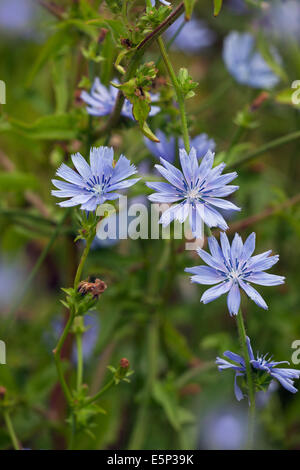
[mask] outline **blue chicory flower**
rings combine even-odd
[[[209,29],[204,22],[198,19],[194,18],[186,22],[183,14],[168,28],[165,34],[168,40],[173,40],[172,44],[178,49],[182,50],[186,53],[194,54],[198,52],[202,49],[212,45],[215,40],[215,36],[214,32]],[[176,33],[179,31],[178,35]]]
[[[231,246],[225,233],[220,232],[221,247],[215,237],[208,237],[208,243],[211,255],[202,249],[197,250],[200,257],[209,266],[198,266],[184,269],[185,271],[193,274],[190,281],[202,284],[210,285],[217,284],[205,291],[201,298],[201,302],[206,304],[216,299],[222,295],[228,293],[227,300],[227,304],[230,315],[237,315],[240,305],[240,287],[259,306],[264,309],[269,308],[261,295],[249,284],[252,283],[265,286],[275,286],[284,283],[284,277],[263,272],[278,262],[279,255],[270,256],[271,250],[255,256],[251,256],[255,248],[255,233],[251,233],[243,245],[241,237],[236,233],[232,242]]]
[[[268,358],[267,355],[263,356],[258,354],[256,358],[254,356],[249,337],[247,337],[247,346],[253,373],[257,373],[261,371],[269,375],[271,379],[277,380],[284,388],[292,393],[296,393],[298,391],[294,385],[294,380],[300,378],[300,370],[288,368],[278,368],[277,366],[284,363],[289,364],[287,361],[276,362],[272,360],[272,357]],[[231,361],[234,362],[230,362],[222,358],[217,357],[216,362],[220,371],[227,369],[233,369],[235,372],[235,380],[234,387],[235,395],[238,401],[244,398],[244,395],[237,383],[237,377],[246,375],[246,369],[244,357],[230,351],[226,351],[223,355]]]
[[[160,142],[158,143],[152,141],[144,136],[144,141],[147,147],[152,154],[159,159],[162,155],[165,160],[171,163],[174,163],[176,154],[176,145],[175,138],[172,136],[168,138],[163,131],[157,129],[156,134]],[[206,133],[202,133],[197,136],[191,139],[190,140],[190,146],[195,148],[197,153],[197,158],[202,158],[209,150],[213,151],[215,148],[215,144],[214,140],[209,138]],[[178,142],[179,148],[184,148],[184,143],[181,137]]]
[[[58,190],[52,190],[52,195],[61,198],[71,198],[57,204],[63,207],[69,207],[79,205],[82,210],[90,211],[94,211],[98,205],[102,204],[107,200],[114,200],[120,197],[120,194],[114,191],[128,188],[137,182],[140,178],[126,179],[138,172],[135,167],[123,154],[115,164],[114,159],[114,152],[113,148],[105,147],[91,148],[90,153],[90,166],[80,153],[75,154],[71,156],[74,165],[78,172],[77,173],[66,165],[62,164],[55,174],[67,181],[55,180],[51,181]]]
[[[175,158],[175,154],[176,146],[175,138],[172,136],[168,138],[164,132],[158,129],[155,133],[159,141],[158,143],[154,142],[148,138],[144,137],[144,142],[148,149],[155,157],[159,159],[163,155],[165,159],[169,162],[174,162]]]
[[[103,116],[111,114],[114,108],[118,92],[117,88],[111,85],[107,89],[101,82],[97,76],[95,79],[90,93],[84,90],[82,91],[80,96],[83,101],[87,104],[87,111],[89,115],[96,116]],[[132,104],[126,98],[122,108],[121,115],[127,118],[134,120],[132,112]],[[149,114],[150,118],[155,115],[160,111],[160,107],[153,105]],[[156,101],[159,97],[156,95],[152,96],[152,101]],[[113,81],[118,84],[117,80]]]
[[[222,163],[213,168],[214,154],[209,150],[199,164],[196,150],[193,146],[189,154],[183,149],[179,149],[182,172],[163,158],[159,158],[162,165],[155,165],[156,168],[168,182],[150,182],[146,183],[149,188],[154,189],[158,193],[150,194],[149,198],[152,202],[165,203],[171,203],[175,202],[178,204],[173,205],[162,214],[160,221],[165,227],[175,219],[182,223],[189,217],[190,224],[193,234],[201,239],[202,235],[202,224],[203,222],[210,227],[219,227],[225,230],[228,228],[226,222],[221,214],[217,211],[215,207],[225,209],[241,210],[235,205],[221,197],[227,196],[237,190],[238,186],[226,185],[238,176],[236,172],[221,175],[221,174],[226,165]]]
[[[265,61],[260,53],[255,50],[255,39],[250,33],[240,33],[233,31],[224,39],[223,58],[227,68],[233,77],[241,84],[247,85],[254,88],[261,88],[272,89],[279,81],[279,79]],[[279,61],[277,54],[273,53],[277,61]]]

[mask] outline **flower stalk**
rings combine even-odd
[[[7,429],[13,445],[15,451],[16,450],[21,450],[21,446],[20,445],[14,429],[14,427],[11,419],[10,414],[8,410],[4,410],[3,412],[3,416],[6,424]]]
[[[248,434],[248,445],[250,449],[253,448],[254,438],[255,414],[255,392],[254,383],[249,353],[247,345],[247,337],[242,312],[240,308],[238,314],[236,317],[239,336],[241,347],[243,352],[243,356],[245,361],[246,371],[247,386],[248,390],[249,408]]]

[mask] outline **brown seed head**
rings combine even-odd
[[[93,298],[97,298],[106,290],[107,286],[105,282],[97,278],[94,282],[82,281],[79,284],[78,288],[78,292],[79,292],[84,295],[90,292],[93,296]]]

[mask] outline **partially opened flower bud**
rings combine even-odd
[[[127,358],[122,358],[120,361],[120,367],[123,369],[128,369],[130,365],[130,364]]]

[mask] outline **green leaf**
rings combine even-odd
[[[23,135],[28,138],[33,139],[58,140],[70,140],[76,138],[77,134],[77,127],[78,123],[76,117],[70,114],[62,114],[58,115],[50,115],[42,117],[35,121],[34,123],[30,124],[11,118],[5,124],[0,123],[0,132],[12,131]]]
[[[221,10],[222,6],[223,0],[213,0],[214,6],[214,13],[213,13],[215,17],[218,16]]]
[[[33,65],[30,70],[26,83],[26,87],[30,87],[34,78],[39,71],[47,61],[59,53],[66,45],[66,44],[70,43],[70,38],[66,30],[59,30],[52,36],[48,39],[41,49]]]
[[[145,136],[154,142],[160,142],[159,140],[151,130],[148,125],[147,122],[144,122],[143,126],[141,128],[142,131]]]
[[[53,60],[52,67],[52,74],[53,86],[55,95],[56,103],[56,111],[58,114],[65,113],[67,109],[68,97],[68,91],[67,76],[65,72],[66,68],[66,58],[63,54]]]
[[[153,392],[153,397],[157,402],[163,409],[168,420],[171,425],[176,431],[180,431],[180,422],[178,414],[177,395],[175,391],[167,384],[157,381],[156,381],[153,386],[152,394]]]
[[[171,352],[174,355],[181,361],[185,362],[190,360],[194,356],[188,345],[186,339],[173,325],[169,320],[165,320],[163,327],[163,333],[165,342],[167,347]]]
[[[190,20],[194,7],[195,3],[195,0],[184,0],[185,12],[185,16],[186,20]]]

